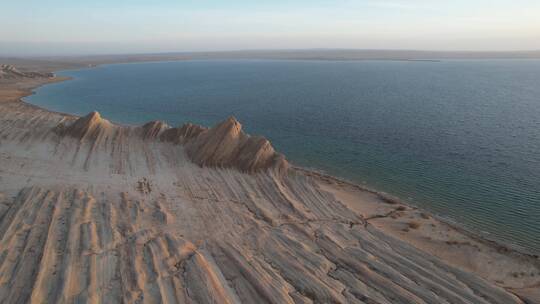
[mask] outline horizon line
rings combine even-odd
[[[155,52],[133,52],[89,53],[56,54],[52,55],[48,54],[23,55],[9,54],[0,54],[0,58],[42,59],[43,58],[66,58],[89,57],[127,56],[153,56],[180,55],[213,54],[244,53],[257,53],[268,52],[272,53],[285,52],[330,52],[334,51],[357,52],[389,52],[402,53],[406,52],[417,53],[450,54],[495,54],[533,54],[540,53],[540,49],[527,49],[505,50],[440,50],[418,49],[394,49],[390,48],[386,49],[382,48],[282,48],[276,49],[258,48],[256,49],[242,49],[220,50],[171,51]]]

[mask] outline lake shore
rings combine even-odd
[[[506,303],[539,303],[540,269],[538,257],[521,253],[470,234],[412,206],[336,178],[294,167],[281,174],[272,170],[247,174],[239,172],[235,164],[226,169],[215,168],[204,161],[201,167],[185,156],[183,145],[164,142],[161,135],[168,127],[153,129],[151,138],[145,138],[145,127],[122,127],[98,118],[99,129],[91,129],[92,136],[74,137],[57,131],[59,124],[68,128],[80,120],[75,116],[51,112],[28,104],[20,100],[38,86],[67,79],[22,79],[0,85],[1,126],[0,183],[3,236],[0,249],[16,260],[30,266],[18,276],[35,281],[30,294],[1,288],[0,296],[3,300],[45,296],[52,288],[48,282],[57,271],[81,284],[61,291],[54,296],[75,294],[90,298],[105,296],[96,290],[80,288],[93,280],[70,277],[73,271],[96,275],[93,279],[123,286],[124,291],[108,291],[116,298],[129,298],[138,295],[179,301],[188,294],[203,302],[208,299],[253,300],[263,298],[270,302],[303,301],[363,301],[359,295],[378,301],[426,302],[452,299],[457,302],[482,301]],[[29,253],[27,247],[10,250],[17,239],[16,233],[37,233],[40,229],[37,221],[25,228],[17,228],[16,221],[24,222],[20,208],[32,214],[32,201],[50,204],[54,210],[47,219],[54,228],[35,240],[34,246],[41,247],[45,257],[40,259]],[[132,271],[147,274],[135,276],[137,284],[100,276],[105,266],[118,267],[118,276],[126,276]],[[67,247],[78,248],[81,256],[65,253],[55,255],[52,240],[63,240]],[[79,237],[60,226],[61,219],[71,217],[68,224],[82,231]],[[77,213],[79,201],[89,204],[110,203],[112,207],[90,207]],[[100,252],[101,266],[84,257],[84,252]],[[25,282],[4,272],[4,281],[24,286]],[[133,265],[123,265],[116,255],[136,257]],[[68,215],[56,209],[55,204],[64,204],[76,209]],[[148,263],[142,244],[148,244],[154,262]],[[12,262],[6,262],[0,268],[21,270]],[[102,208],[107,217],[101,217],[91,208]],[[185,273],[192,279],[199,279],[201,286],[188,282]],[[97,233],[102,224],[110,228],[108,233]],[[449,280],[444,283],[433,277],[434,273]],[[88,239],[88,243],[77,245],[77,238]],[[273,290],[262,288],[266,284],[273,286]],[[63,266],[51,266],[62,260]],[[427,290],[439,290],[437,296]],[[272,245],[266,246],[259,238]]]

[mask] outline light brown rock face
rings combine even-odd
[[[171,128],[163,132],[160,137],[161,140],[178,144],[184,144],[201,134],[203,132],[207,131],[207,128],[197,125],[189,123],[185,123],[182,127],[178,128]]]
[[[192,161],[202,166],[221,167],[232,167],[247,172],[255,172],[269,168],[273,168],[279,170],[286,170],[288,165],[283,155],[276,153],[269,141],[263,137],[249,136],[243,132],[241,124],[235,118],[231,117],[212,128],[204,131],[186,143],[186,152]]]
[[[152,121],[145,124],[141,127],[142,131],[142,137],[147,140],[156,140],[162,132],[170,128],[167,124],[161,121]]]
[[[98,112],[94,111],[85,116],[80,118],[76,120],[72,123],[67,126],[63,124],[58,126],[57,130],[60,134],[70,136],[76,138],[80,140],[99,141],[100,138],[106,137],[112,133],[116,127],[107,120],[102,118]]]
[[[55,76],[51,73],[28,72],[23,72],[19,70],[14,66],[10,65],[3,64],[1,65],[0,66],[0,79],[10,79],[33,78],[49,78]]]
[[[59,134],[96,142],[105,142],[122,137],[131,132],[138,133],[145,140],[155,141],[160,140],[166,142],[183,145],[187,156],[195,163],[201,166],[206,167],[234,168],[246,173],[254,173],[270,169],[282,172],[287,170],[288,164],[284,156],[276,152],[268,140],[258,136],[250,136],[244,133],[240,124],[235,118],[231,117],[209,129],[193,124],[185,124],[179,128],[171,128],[166,123],[159,121],[153,121],[136,128],[115,126],[108,121],[102,118],[98,112],[93,112],[67,125],[62,124],[57,127]]]

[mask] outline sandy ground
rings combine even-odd
[[[540,262],[537,257],[517,252],[505,246],[483,239],[455,226],[438,219],[427,212],[418,209],[398,202],[387,202],[378,194],[369,192],[356,185],[334,179],[320,178],[319,183],[320,187],[329,192],[355,212],[360,215],[370,224],[390,235],[398,239],[403,240],[421,250],[435,256],[456,267],[476,274],[500,286],[529,297],[531,302],[537,302],[540,297]]]
[[[29,93],[30,88],[59,79],[36,79],[0,84],[0,302],[5,303],[395,303],[539,303],[540,268],[538,258],[519,253],[469,235],[419,210],[337,179],[295,168],[275,170],[271,167],[244,172],[240,159],[261,166],[274,152],[263,143],[264,149],[242,155],[230,154],[229,143],[253,146],[234,123],[230,129],[218,126],[209,132],[229,139],[218,145],[208,145],[217,135],[202,137],[205,141],[186,152],[186,140],[170,141],[161,136],[171,128],[158,124],[159,128],[121,127],[94,116],[84,121],[76,117],[47,111],[21,102],[19,98]],[[206,154],[202,161],[196,158],[193,151]],[[227,163],[227,168],[216,167],[217,160]]]

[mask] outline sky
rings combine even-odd
[[[236,0],[95,0],[91,1],[69,0],[1,0],[0,35],[0,55],[58,55],[204,51],[262,49],[298,49],[321,48],[447,50],[540,50],[540,0],[287,0],[260,1]]]

